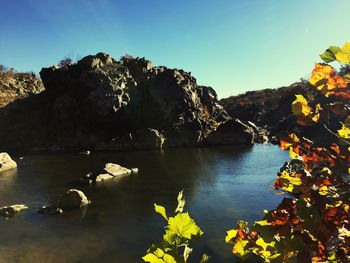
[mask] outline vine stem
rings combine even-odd
[[[340,140],[346,144],[346,145],[350,145],[350,142],[347,140],[341,137],[337,134],[335,133],[327,127],[327,126],[324,122],[320,121],[320,122],[327,131],[338,138]]]

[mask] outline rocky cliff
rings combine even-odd
[[[46,90],[35,96],[31,96],[26,99],[13,102],[0,111],[0,148],[7,150],[36,151],[59,151],[88,149],[109,150],[139,149],[212,144],[213,140],[207,142],[207,137],[230,119],[223,107],[218,102],[216,92],[210,87],[198,85],[196,80],[191,74],[179,69],[170,69],[166,67],[154,67],[151,62],[143,58],[124,57],[119,61],[106,54],[98,53],[83,58],[75,64],[60,67],[54,66],[42,69],[40,75]],[[238,125],[228,125],[231,129],[232,136],[228,144],[242,143],[250,143],[253,135],[252,129],[240,122]],[[217,144],[226,144],[223,140]],[[229,122],[239,122],[234,119]]]
[[[44,87],[40,79],[36,77],[34,73],[19,73],[12,69],[6,69],[0,65],[0,108],[4,107],[10,103],[18,99],[23,99],[28,97],[39,93],[43,91]]]

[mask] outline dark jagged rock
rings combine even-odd
[[[41,207],[38,212],[39,213],[46,215],[53,215],[62,214],[63,212],[64,211],[60,208],[50,205],[48,206],[45,205]]]
[[[213,132],[205,139],[204,144],[207,145],[225,145],[246,144],[254,144],[254,132],[252,128],[237,119],[232,119],[220,125],[217,130]]]
[[[84,207],[91,203],[87,198],[83,192],[79,190],[75,189],[69,189],[60,199],[58,205],[58,207],[64,211],[67,210],[71,209],[80,208]]]
[[[150,61],[143,58],[124,57],[119,62],[103,52],[83,58],[75,64],[56,67],[43,68],[40,73],[45,88],[44,92],[20,101],[15,101],[0,111],[0,148],[6,150],[37,151],[110,150],[151,149],[167,147],[194,145],[201,145],[220,123],[224,123],[230,119],[223,107],[219,105],[216,92],[210,87],[198,85],[196,80],[191,74],[179,69],[171,69],[164,67],[153,67]],[[243,143],[244,130],[242,135],[236,143]],[[230,143],[234,143],[232,136]],[[234,132],[239,134],[239,129]]]
[[[99,142],[95,147],[96,150],[102,150],[106,151],[107,150],[111,151],[112,150],[116,151],[127,150],[150,149],[162,149],[165,141],[166,140],[163,134],[162,134],[156,129],[147,128],[145,129],[139,130],[135,132],[130,133],[120,136],[118,136],[107,141]]]
[[[248,122],[243,122],[247,125],[252,128],[252,129],[254,133],[254,142],[257,143],[261,143],[265,144],[270,142],[269,137],[269,132],[266,128],[255,126],[257,125],[250,121],[246,121]]]

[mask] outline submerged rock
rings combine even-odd
[[[112,179],[115,177],[107,173],[105,174],[100,174],[95,178],[95,182],[100,182]]]
[[[2,207],[0,207],[0,215],[5,217],[9,217],[13,216],[17,213],[29,208],[26,205],[22,204],[17,204],[15,205],[8,206]]]
[[[114,163],[106,163],[104,167],[104,168],[101,169],[94,172],[89,173],[84,177],[80,180],[88,183],[96,183],[112,179],[117,179],[133,174],[137,174],[138,172],[138,168],[133,168],[129,169]]]
[[[54,206],[48,205],[50,206],[42,206],[39,210],[38,212],[45,215],[53,215],[62,214],[63,212],[64,211],[60,208]]]
[[[12,160],[10,156],[6,153],[2,152],[4,153],[0,153],[0,173],[5,171],[10,170],[17,168],[17,166],[16,162]]]
[[[78,154],[82,155],[89,155],[92,153],[88,150],[84,151],[83,151]]]
[[[85,206],[91,203],[87,198],[83,192],[79,190],[75,189],[69,189],[60,199],[58,205],[58,207],[64,210],[69,209],[80,208]]]

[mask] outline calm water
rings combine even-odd
[[[0,175],[0,206],[17,203],[24,203],[30,206],[28,210],[10,219],[0,218],[0,262],[141,262],[141,258],[150,244],[160,240],[165,222],[153,209],[153,202],[167,206],[169,212],[175,209],[177,193],[183,188],[187,201],[187,209],[204,231],[204,235],[201,241],[194,243],[195,252],[191,257],[191,262],[198,262],[197,255],[204,252],[212,256],[211,262],[235,262],[235,258],[231,254],[231,246],[224,243],[225,231],[234,226],[234,222],[239,219],[251,221],[257,220],[263,215],[263,209],[270,209],[280,202],[283,196],[275,194],[270,185],[279,168],[289,156],[273,145],[257,145],[252,148],[223,147],[219,148],[189,149],[169,149],[162,151],[150,151],[92,154],[91,156],[73,155],[26,156],[21,160],[17,159],[19,166],[18,171],[11,171]],[[92,202],[84,211],[77,211],[55,216],[47,216],[36,213],[41,205],[57,200],[62,193],[73,187],[82,190]],[[115,162],[127,167],[139,167],[139,175],[102,183],[94,186],[77,186],[75,181],[93,169],[107,162]]]

